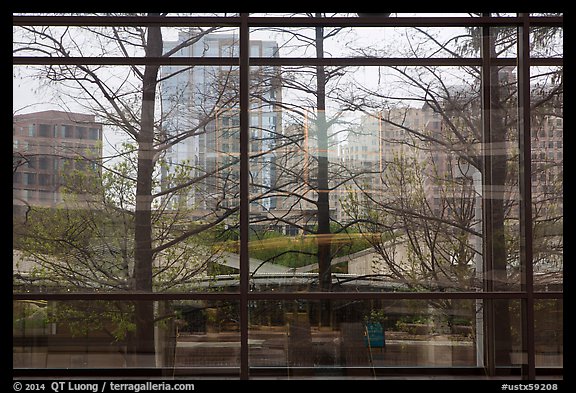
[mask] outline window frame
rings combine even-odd
[[[563,64],[563,58],[530,58],[530,28],[536,26],[563,26],[563,17],[546,17],[523,14],[513,17],[431,17],[427,18],[393,17],[384,19],[376,17],[293,18],[275,17],[253,17],[246,13],[230,17],[180,17],[49,16],[13,15],[13,26],[69,26],[73,25],[96,26],[158,25],[163,26],[238,26],[240,36],[239,57],[132,57],[128,58],[110,57],[70,57],[66,58],[13,56],[13,65],[90,64],[115,65],[218,65],[239,66],[240,76],[240,292],[191,293],[13,293],[13,300],[127,300],[146,301],[186,300],[230,300],[240,302],[240,379],[248,379],[258,371],[250,368],[248,349],[248,304],[252,301],[264,300],[415,299],[480,299],[489,302],[499,299],[521,300],[524,315],[523,342],[527,365],[522,371],[522,379],[536,379],[534,331],[534,301],[544,299],[563,299],[563,291],[538,292],[534,290],[532,266],[531,169],[530,104],[530,66],[555,66]],[[491,66],[518,66],[518,96],[520,115],[519,139],[520,163],[520,195],[521,265],[524,271],[521,291],[505,292],[494,291],[488,286],[484,292],[419,292],[415,293],[375,292],[342,293],[330,292],[290,293],[252,292],[249,285],[248,222],[249,208],[249,145],[250,141],[249,70],[250,66],[305,66],[402,66],[481,66],[485,77]],[[368,26],[378,27],[387,26],[419,27],[430,26],[481,26],[485,38],[492,27],[504,26],[517,28],[518,52],[515,58],[488,58],[483,56],[471,58],[324,58],[250,57],[249,35],[252,28],[265,27],[317,27],[337,27]],[[38,369],[32,370],[14,369],[14,376],[44,375],[48,371]],[[150,370],[121,370],[106,372],[120,374],[149,375]],[[484,98],[489,92],[489,86],[484,86]],[[491,375],[497,374],[492,363],[490,370]],[[93,370],[84,370],[87,375],[93,375]],[[491,259],[486,255],[489,270]],[[82,370],[75,370],[74,373],[82,374]],[[491,105],[485,99],[484,105]]]

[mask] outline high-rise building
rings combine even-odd
[[[161,71],[162,113],[162,122],[166,140],[173,145],[166,152],[167,168],[166,175],[185,172],[190,179],[198,179],[187,193],[173,199],[173,206],[184,206],[203,212],[236,206],[239,202],[239,79],[238,66],[209,65],[188,67],[182,66],[163,66]],[[251,67],[250,88],[250,168],[252,193],[263,194],[274,184],[275,172],[275,144],[280,127],[281,111],[277,104],[282,100],[277,68],[269,67]],[[202,34],[194,28],[180,33],[177,41],[164,41],[165,51],[175,51],[173,57],[234,57],[239,55],[239,42],[237,34]],[[278,57],[278,47],[275,41],[251,40],[249,54],[253,57]],[[275,207],[276,201],[274,197],[262,197],[251,205],[251,213],[262,213]]]
[[[13,116],[13,197],[14,213],[17,213],[28,206],[56,207],[64,201],[61,191],[65,172],[73,170],[98,170],[97,162],[102,156],[102,125],[96,122],[94,115],[51,110],[18,115]]]

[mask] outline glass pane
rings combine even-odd
[[[479,44],[480,30],[476,28],[450,27],[348,27],[344,28],[336,27],[323,27],[322,34],[323,57],[390,57],[413,58],[439,58],[478,57],[480,48]],[[255,28],[251,30],[251,40],[262,40],[273,41],[277,43],[278,57],[289,57],[312,58],[316,57],[316,28],[303,27],[301,28]],[[255,47],[251,49],[251,57],[270,57],[270,53],[264,48],[260,49]]]
[[[192,374],[198,369],[208,373],[210,369],[227,368],[229,373],[238,373],[240,354],[240,337],[238,321],[238,303],[233,301],[169,301],[147,302],[125,301],[33,301],[13,301],[13,368],[93,369],[104,368],[137,368],[141,367],[186,369]],[[138,315],[144,316],[149,311],[151,319],[138,319]]]
[[[15,56],[85,57],[116,57],[125,58],[146,56],[145,45],[140,41],[142,37],[148,37],[148,28],[144,26],[126,26],[122,27],[98,26],[13,26],[13,52]],[[161,55],[168,57],[235,57],[239,56],[238,43],[239,37],[238,28],[217,26],[213,27],[160,27],[161,38],[164,42]],[[47,43],[34,42],[34,38],[42,35],[58,38],[53,42]],[[212,39],[214,33],[220,33],[216,40]],[[225,46],[220,43],[224,40],[228,41]]]
[[[557,27],[540,26],[530,28],[531,52],[531,57],[544,57],[563,58],[563,27]]]
[[[517,28],[515,27],[497,26],[499,27],[492,27],[490,30],[492,40],[491,49],[491,53],[492,57],[513,58],[517,56]]]
[[[495,367],[519,366],[527,362],[526,349],[522,345],[523,336],[526,334],[522,329],[522,321],[525,317],[522,312],[521,300],[512,300],[496,299],[485,301],[483,306],[484,314],[483,318],[486,322],[485,340],[486,351],[492,351],[494,358]]]
[[[392,290],[399,287],[411,290],[453,290],[492,289],[487,282],[501,283],[499,290],[515,290],[519,285],[518,174],[517,91],[516,68],[495,66],[492,71],[491,105],[490,128],[483,131],[479,71],[473,67],[382,67],[338,68],[338,83],[328,77],[324,83],[325,110],[318,110],[317,89],[316,69],[283,67],[280,72],[284,85],[281,106],[274,115],[283,119],[275,124],[274,149],[252,159],[252,198],[269,197],[270,207],[252,204],[251,253],[256,265],[274,267],[276,273],[286,273],[310,290],[326,290],[332,285]],[[264,160],[273,168],[266,186],[255,177],[260,165],[257,160]],[[491,222],[483,236],[483,205]],[[251,136],[255,145],[262,135],[256,133]],[[283,275],[277,285],[285,285],[287,276]],[[325,67],[325,76],[337,70]]]
[[[239,33],[237,28],[225,27],[165,27],[163,30],[163,52],[173,57],[239,57]]]
[[[154,106],[142,98],[142,77],[145,67],[113,66],[15,66],[14,71],[14,91],[13,146],[14,252],[15,284],[20,289],[32,290],[30,283],[41,283],[52,290],[82,291],[86,290],[209,291],[222,285],[237,291],[238,255],[233,251],[238,239],[237,228],[239,203],[238,92],[238,67],[162,67],[158,72]],[[41,92],[48,102],[29,92],[29,86]],[[40,85],[37,78],[43,76],[53,83]],[[143,178],[148,189],[137,190]],[[148,136],[150,144],[145,143],[144,135]],[[138,193],[151,196],[137,198]],[[213,280],[220,275],[223,281]]]
[[[563,329],[564,325],[563,312],[563,300],[558,300],[537,300],[535,303],[535,353],[536,367],[563,367],[563,342]]]
[[[372,376],[379,368],[394,367],[476,367],[478,346],[475,333],[479,316],[475,311],[474,300],[430,301],[423,300],[371,301],[352,300],[346,301],[334,301],[329,303],[332,311],[331,326],[325,326],[320,323],[320,301],[262,301],[252,302],[250,308],[250,341],[254,343],[249,353],[251,367],[278,368],[280,372],[290,375],[357,375]]]
[[[563,84],[562,67],[531,67],[532,102],[534,102],[531,120],[532,136],[531,162],[532,166],[532,211],[534,244],[533,253],[536,290],[562,290],[563,280],[563,155],[564,148],[563,141]]]

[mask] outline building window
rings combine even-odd
[[[52,184],[51,177],[51,175],[45,174],[38,174],[38,184],[41,186],[47,186]]]
[[[99,140],[100,138],[100,133],[99,129],[95,128],[90,128],[89,131],[89,139],[95,140]]]
[[[86,127],[76,127],[76,132],[78,140],[79,139],[87,139],[87,131]]]
[[[23,184],[26,185],[35,185],[36,183],[36,174],[34,173],[23,173]]]
[[[75,137],[74,130],[74,126],[66,125],[64,125],[64,138],[69,139],[73,138]]]
[[[53,126],[46,124],[40,124],[39,127],[38,136],[43,137],[53,137]]]

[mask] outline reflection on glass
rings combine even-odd
[[[485,352],[492,341],[497,366],[519,366],[525,362],[525,351],[522,347],[521,312],[519,301],[494,300],[494,316],[503,310],[509,314],[507,327],[492,339],[486,340],[490,330],[484,330],[488,310],[472,300],[331,301],[330,326],[321,325],[321,301],[251,301],[249,307],[249,334],[248,343],[250,368],[279,368],[289,373],[344,372],[357,371],[370,374],[380,367],[484,367]],[[207,367],[239,367],[240,352],[239,317],[237,303],[229,301],[187,301],[153,302],[155,322],[148,323],[153,333],[149,342],[138,338],[137,302],[111,301],[14,301],[13,306],[13,361],[16,368],[121,368],[142,366],[144,360],[149,367],[200,368]],[[535,303],[535,339],[537,367],[562,367],[563,341],[562,301],[542,300]]]
[[[516,28],[489,26],[489,43],[479,27],[429,27],[253,29],[250,38],[249,105],[240,109],[240,67],[229,61],[239,56],[238,28],[166,28],[154,24],[116,29],[84,26],[14,27],[13,49],[18,55],[64,58],[149,55],[166,58],[166,64],[14,66],[13,169],[14,233],[13,283],[16,292],[239,292],[239,204],[249,203],[249,283],[251,292],[349,292],[349,301],[296,301],[270,300],[249,301],[249,348],[241,348],[238,303],[234,301],[143,301],[136,296],[126,301],[13,301],[14,368],[238,368],[241,349],[249,350],[251,367],[275,368],[290,375],[350,372],[372,375],[382,367],[515,367],[526,364],[527,345],[535,350],[537,367],[562,367],[562,300],[537,300],[535,310],[535,342],[525,343],[523,299],[354,300],[354,292],[404,292],[523,291],[526,280],[521,244],[532,247],[535,291],[562,291],[563,276],[563,70],[554,59],[530,70],[532,238],[521,243],[520,197],[523,141],[519,140],[518,69],[507,59],[517,55]],[[417,59],[443,58],[447,65],[473,58],[468,66],[307,66],[266,66],[270,57],[321,58],[350,56]],[[562,29],[531,27],[531,56],[562,57]],[[240,200],[240,160],[248,158],[249,200]],[[240,119],[248,119],[248,157],[240,157]],[[219,65],[193,66],[195,57],[223,58]],[[482,69],[478,57],[482,54],[496,58],[491,69]],[[46,81],[44,90],[27,82]],[[490,44],[489,53],[481,53],[482,44]]]
[[[563,313],[563,300],[537,300],[535,304],[535,359],[537,367],[563,367],[563,328],[564,324]]]
[[[289,375],[333,373],[337,375],[342,372],[370,376],[377,369],[383,367],[477,367],[477,345],[476,322],[480,314],[475,313],[473,300],[437,302],[403,300],[399,301],[358,301],[332,302],[332,325],[328,327],[320,326],[319,311],[321,306],[319,302],[309,301],[282,302],[278,301],[252,302],[250,310],[250,347],[249,358],[251,367],[287,367]]]
[[[53,93],[64,99],[72,111],[64,111],[56,105],[34,112],[31,108],[43,108],[40,103],[16,112],[13,121],[13,184],[15,249],[14,254],[15,285],[22,290],[36,291],[42,286],[51,291],[63,289],[74,291],[90,290],[203,291],[229,283],[227,275],[221,282],[213,279],[216,275],[237,273],[239,257],[230,244],[238,240],[236,228],[239,203],[238,113],[229,117],[221,102],[233,109],[237,106],[237,68],[205,67],[190,68],[168,67],[159,71],[158,77],[162,79],[157,97],[162,103],[156,121],[162,127],[144,127],[147,104],[141,97],[142,82],[132,68],[125,66],[111,66],[104,68],[85,66],[59,67],[60,76],[74,79],[90,95],[82,94],[74,86],[61,81],[53,85]],[[50,73],[50,67],[29,69],[15,67],[18,76]],[[89,102],[101,105],[107,111],[94,113]],[[189,99],[198,104],[193,111],[181,104]],[[152,140],[151,145],[133,137],[145,134]],[[148,188],[145,192],[140,187],[143,177]],[[108,96],[108,90],[116,90],[116,97]],[[143,243],[150,252],[141,252]],[[118,84],[120,78],[131,83]],[[185,98],[179,89],[186,87]],[[230,290],[237,290],[238,285],[230,285]],[[121,108],[130,108],[130,116]]]
[[[92,301],[39,301],[31,302],[17,301],[13,303],[13,363],[15,368],[80,368],[177,367],[184,368],[239,367],[240,341],[237,303],[216,301],[142,302],[154,308],[154,320],[138,322],[137,314],[138,302]],[[147,328],[152,334],[145,340],[140,332]]]
[[[250,252],[260,272],[289,274],[303,284],[308,280],[309,290],[327,290],[324,276],[333,276],[332,285],[350,284],[352,278],[371,279],[381,291],[401,287],[408,290],[423,290],[518,289],[520,284],[518,210],[517,72],[515,67],[505,66],[490,69],[490,99],[495,110],[481,111],[481,78],[477,69],[462,67],[440,67],[424,70],[418,67],[365,67],[354,75],[339,67],[339,84],[349,83],[350,88],[344,96],[336,84],[326,82],[326,110],[317,110],[314,104],[317,86],[312,85],[294,95],[293,82],[287,83],[281,106],[274,114],[277,120],[272,129],[269,124],[254,123],[251,127],[253,150],[251,158],[251,225]],[[278,73],[296,80],[309,74],[298,74],[290,67],[283,67]],[[265,283],[253,270],[254,289]],[[403,86],[405,99],[395,98],[395,88]],[[329,215],[329,230],[321,229],[320,223]],[[484,115],[490,116],[490,129],[484,129]],[[269,168],[265,182],[259,177],[264,167]],[[490,226],[481,227],[486,217],[491,217]],[[268,141],[268,151],[259,146]],[[355,107],[361,101],[366,106]]]

